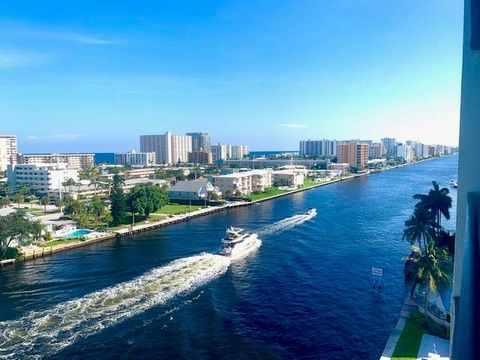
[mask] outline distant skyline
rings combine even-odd
[[[75,2],[53,1],[34,2],[5,0],[0,6],[0,133],[17,135],[20,152],[76,151],[109,152],[139,149],[139,135],[172,132],[178,134],[199,131],[209,132],[213,143],[247,144],[253,150],[295,150],[302,139],[379,139],[383,137],[417,140],[427,143],[454,145],[458,143],[463,4],[454,0],[380,2],[371,0],[323,1],[219,1],[145,2],[89,1]]]

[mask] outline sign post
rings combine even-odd
[[[381,268],[372,267],[373,286],[375,288],[378,284],[378,288],[380,288],[382,284],[383,273],[383,269]]]

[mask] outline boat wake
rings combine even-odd
[[[268,226],[260,232],[259,231],[259,236],[271,235],[288,230],[305,222],[313,218],[312,215],[303,214],[299,214],[282,220],[278,222]]]
[[[202,254],[177,260],[165,266],[153,269],[137,278],[87,295],[81,298],[61,303],[48,310],[30,313],[24,317],[17,320],[0,322],[0,358],[5,359],[40,358],[54,354],[77,340],[90,336],[121,321],[140,313],[156,305],[163,304],[178,295],[189,293],[225,273],[230,265],[229,259],[223,256],[204,253]]]

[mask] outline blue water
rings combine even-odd
[[[446,186],[457,177],[457,157],[448,157],[327,186],[249,207],[200,218],[135,237],[109,241],[0,270],[0,334],[8,334],[10,342],[6,343],[0,335],[0,356],[15,353],[13,358],[22,359],[34,353],[53,359],[370,359],[378,359],[389,335],[396,323],[404,294],[402,257],[408,253],[409,245],[401,240],[403,224],[412,211],[414,193],[428,191],[434,179]],[[215,254],[226,226],[232,224],[260,232],[263,245],[245,261],[229,266],[217,255],[197,255],[203,252]],[[281,220],[305,211],[311,207],[319,209],[317,218],[288,228],[288,222],[275,226]],[[372,288],[371,266],[384,268],[384,288],[379,292]],[[452,220],[444,223],[453,230],[455,213],[452,209]]]
[[[90,234],[91,232],[90,230],[84,229],[78,229],[66,235],[65,238],[74,238]]]

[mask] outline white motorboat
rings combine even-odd
[[[261,245],[261,241],[256,233],[250,233],[244,229],[233,227],[229,227],[226,232],[226,236],[222,240],[222,244],[220,250],[220,254],[228,257],[233,260],[241,258],[246,256]]]
[[[457,181],[451,180],[450,185],[450,186],[454,188],[458,188],[458,184]]]
[[[311,208],[304,214],[312,218],[316,216],[317,214],[317,212],[315,208]]]

